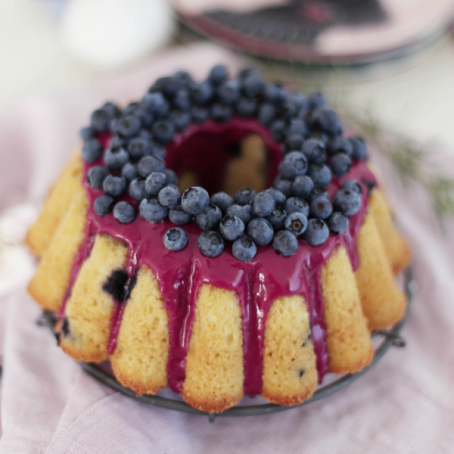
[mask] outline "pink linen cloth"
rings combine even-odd
[[[454,451],[454,301],[453,261],[454,244],[453,223],[447,222],[445,236],[441,235],[427,196],[417,184],[402,185],[386,161],[375,153],[374,162],[381,172],[400,225],[413,248],[414,271],[418,286],[414,296],[409,319],[402,332],[408,343],[405,349],[392,348],[376,366],[352,385],[329,397],[307,406],[267,416],[219,418],[211,425],[206,417],[189,415],[140,403],[113,391],[83,372],[80,366],[55,346],[55,340],[49,332],[35,323],[41,311],[27,294],[25,288],[31,272],[30,259],[24,258],[24,266],[18,266],[19,279],[10,279],[0,292],[0,345],[3,364],[0,399],[0,454],[107,453],[255,453],[446,453]],[[235,68],[239,63],[232,55],[211,45],[203,45],[190,49],[170,51],[133,73],[104,82],[98,82],[74,94],[29,100],[0,121],[0,207],[4,209],[18,203],[40,201],[75,147],[79,127],[87,123],[90,111],[106,99],[126,100],[139,97],[155,78],[181,68],[189,69],[201,78],[215,62],[223,61]],[[10,230],[19,236],[24,229],[27,216],[11,209],[4,214],[9,217]],[[444,169],[454,169],[454,156],[438,151],[445,162]]]

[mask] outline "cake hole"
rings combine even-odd
[[[230,333],[227,337],[227,343],[230,344],[233,342],[233,335],[231,334]]]
[[[182,193],[188,189],[189,188],[195,186],[200,186],[200,180],[196,172],[195,172],[191,170],[185,170],[179,177],[179,188]]]
[[[240,188],[249,187],[258,192],[270,186],[277,175],[278,164],[282,158],[281,146],[270,138],[268,131],[255,120],[239,120],[234,118],[231,122],[221,125],[210,121],[200,126],[193,125],[187,130],[182,132],[178,139],[167,146],[166,165],[176,172],[179,178],[179,187],[182,192],[192,186],[202,186],[211,194],[222,190],[233,196]]]

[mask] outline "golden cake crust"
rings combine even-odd
[[[108,352],[110,328],[116,302],[102,287],[114,270],[125,270],[129,252],[127,245],[105,234],[96,236],[90,255],[82,265],[64,310],[70,333],[60,336],[61,348],[76,360],[97,362],[109,359],[117,379],[138,394],[155,394],[168,386],[167,366],[170,346],[169,317],[155,274],[143,264],[138,271],[136,284],[126,304],[116,349],[111,356]],[[374,189],[370,198],[370,207],[356,240],[360,266],[354,274],[345,247],[339,247],[323,267],[320,276],[325,309],[325,319],[330,372],[355,373],[370,364],[374,354],[370,338],[370,330],[386,328],[402,318],[406,305],[405,297],[395,282],[393,274],[407,265],[410,255],[408,246],[395,228],[388,208],[380,192]],[[209,412],[220,412],[235,405],[243,396],[244,371],[242,319],[239,297],[235,292],[203,284],[196,300],[193,325],[186,362],[186,375],[181,394],[192,407]],[[27,241],[34,253],[42,258],[28,291],[43,308],[58,311],[63,303],[68,286],[72,264],[84,237],[88,200],[81,183],[81,157],[76,154],[50,194],[37,223],[30,230]],[[318,378],[313,344],[309,337],[310,326],[306,303],[302,294],[277,298],[271,304],[265,322],[261,395],[275,404],[296,405],[311,397],[316,389]]]

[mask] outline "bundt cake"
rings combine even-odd
[[[92,113],[90,125],[80,131],[84,143],[51,190],[38,219],[28,233],[27,243],[39,261],[28,291],[43,309],[56,313],[56,333],[60,347],[74,359],[87,362],[109,362],[118,381],[138,394],[155,394],[169,386],[191,406],[209,412],[220,412],[237,404],[243,395],[259,395],[276,404],[295,405],[310,397],[327,372],[352,374],[366,367],[374,357],[370,331],[389,327],[403,318],[407,302],[394,277],[409,264],[410,248],[395,228],[381,189],[367,163],[367,147],[362,138],[344,133],[339,117],[319,92],[309,95],[286,91],[279,83],[266,83],[257,72],[249,68],[230,80],[224,66],[214,66],[206,80],[198,84],[184,71],[157,80],[141,100],[120,108],[110,101]]]

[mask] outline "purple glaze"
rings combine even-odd
[[[367,209],[366,187],[361,182],[361,178],[376,181],[364,161],[355,162],[347,177],[333,179],[327,189],[331,197],[346,178],[356,179],[363,187],[362,206],[360,211],[350,218],[350,227],[344,234],[337,236],[331,233],[327,242],[314,248],[301,239],[298,252],[290,257],[283,257],[270,246],[259,247],[256,257],[249,263],[238,261],[231,253],[231,244],[227,244],[223,253],[215,258],[205,257],[199,250],[197,241],[201,231],[194,223],[182,227],[188,235],[188,245],[180,252],[171,252],[163,246],[163,235],[173,224],[167,220],[157,224],[149,223],[139,216],[133,223],[124,225],[115,220],[112,213],[102,218],[96,215],[93,208],[94,200],[103,192],[91,188],[86,182],[86,176],[91,166],[103,164],[102,159],[92,164],[85,163],[83,181],[89,197],[90,205],[87,217],[86,238],[75,261],[71,279],[71,287],[85,258],[89,255],[94,236],[100,233],[106,233],[128,244],[130,253],[127,268],[130,277],[135,276],[140,265],[144,264],[153,271],[159,283],[169,316],[170,350],[168,369],[169,385],[173,391],[179,392],[185,379],[185,367],[193,320],[195,300],[202,285],[209,284],[238,293],[242,312],[244,363],[245,376],[244,393],[250,395],[260,394],[262,383],[262,359],[264,327],[270,305],[276,298],[297,294],[304,295],[312,325],[312,339],[317,359],[317,367],[320,383],[328,368],[325,325],[323,318],[323,302],[319,277],[321,269],[337,246],[345,245],[355,271],[358,265],[356,238]],[[222,145],[227,141],[236,141],[248,133],[254,132],[262,136],[270,153],[269,181],[273,180],[281,157],[279,144],[273,142],[267,129],[253,120],[234,119],[226,125],[220,125],[210,121],[201,126],[192,125],[175,139],[168,147],[167,165],[178,172],[185,168],[194,168],[200,175],[204,185],[213,191],[222,179],[222,170],[228,157]],[[109,354],[114,352],[125,304],[117,302],[111,322],[111,333],[108,350]],[[211,167],[197,159],[201,148],[209,146],[214,159],[209,159]],[[109,141],[108,135],[101,138],[105,148]],[[122,197],[137,207],[137,203],[128,196]]]

